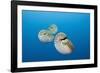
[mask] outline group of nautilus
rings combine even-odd
[[[72,53],[73,48],[74,48],[72,43],[68,38],[65,33],[61,32],[58,32],[57,34],[58,28],[55,24],[50,25],[47,29],[45,29],[40,30],[39,34],[38,32],[38,37],[41,42],[49,43],[50,42],[54,42],[54,45],[57,51],[62,54],[68,54]]]

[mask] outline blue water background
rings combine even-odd
[[[23,10],[22,13],[22,61],[25,62],[29,62],[44,61],[48,61],[65,60],[74,60],[89,59],[90,57],[90,14],[88,13],[83,13],[67,12],[53,12],[41,11],[27,10]],[[41,29],[46,29],[52,24],[56,24],[58,28],[58,32],[62,32],[66,33],[67,37],[71,40],[74,46],[73,52],[70,54],[65,55],[61,54],[56,50],[54,46],[54,42],[48,43],[44,43],[40,42],[38,38],[38,34]]]

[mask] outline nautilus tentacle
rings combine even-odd
[[[39,40],[42,42],[49,42],[53,41],[54,37],[55,36],[51,35],[50,31],[46,30],[41,30],[38,35]]]
[[[71,42],[66,36],[66,34],[62,32],[59,33],[55,36],[54,43],[56,49],[59,53],[63,54],[67,54],[71,53],[73,48],[73,44]]]

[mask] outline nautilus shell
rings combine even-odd
[[[46,30],[41,30],[38,35],[39,40],[42,42],[49,42],[53,41],[54,37],[55,36],[51,35],[50,31]]]
[[[57,51],[62,54],[70,54],[71,53],[73,49],[73,45],[69,39],[67,37],[65,33],[61,32],[59,33],[55,36],[54,43],[54,45]]]

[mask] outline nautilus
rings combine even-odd
[[[57,33],[58,29],[56,25],[54,24],[53,24],[49,26],[48,29],[51,33],[52,34],[53,34]]]
[[[50,31],[46,30],[41,30],[38,35],[39,40],[42,42],[49,42],[53,41],[54,37],[55,36],[51,35]]]
[[[72,43],[67,37],[65,33],[61,32],[59,32],[55,37],[54,41],[54,45],[57,51],[62,54],[70,54],[73,50],[74,47]]]
[[[54,37],[54,35],[57,31],[57,26],[54,24],[51,25],[47,28],[49,29],[43,29],[39,31],[38,36],[39,40],[42,42],[49,42],[53,41]]]

